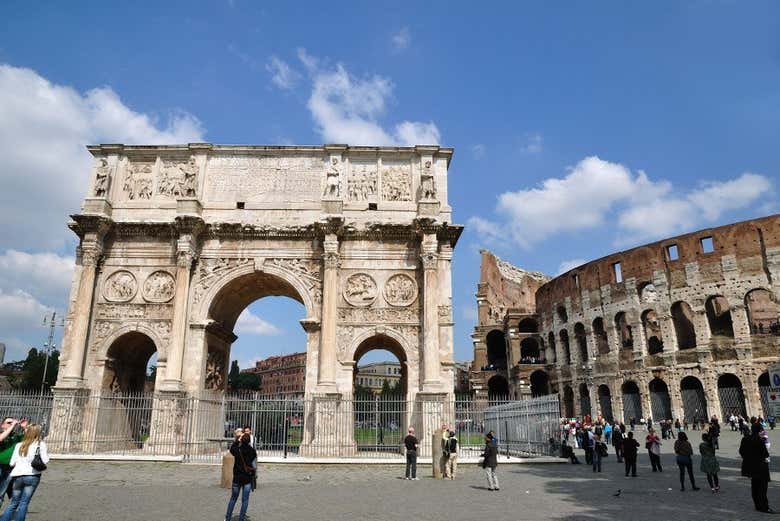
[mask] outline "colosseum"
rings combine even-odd
[[[780,214],[673,237],[603,257],[551,278],[510,265],[488,251],[482,251],[480,280],[477,293],[478,323],[472,336],[474,343],[472,386],[478,396],[506,395],[516,398],[558,393],[563,417],[596,416],[626,421],[637,418],[700,420],[712,416],[765,414],[769,384],[768,368],[780,360],[780,328],[777,303],[780,296]]]

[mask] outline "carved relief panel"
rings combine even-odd
[[[153,302],[168,302],[173,298],[175,289],[175,279],[168,271],[158,270],[149,275],[143,285],[143,296],[146,301]]]
[[[319,201],[322,195],[323,173],[323,157],[302,156],[298,157],[274,157],[218,156],[209,158],[204,193],[204,198],[210,201],[223,202],[245,201],[250,202]]]
[[[409,163],[397,162],[383,163],[381,185],[382,183],[382,199],[385,201],[396,201],[400,202],[412,200],[412,183],[411,166]]]
[[[376,299],[378,293],[377,289],[377,285],[374,279],[369,275],[365,273],[356,273],[347,278],[343,294],[345,300],[353,306],[364,307],[371,305]]]
[[[138,287],[137,281],[134,275],[130,272],[126,270],[117,270],[108,276],[105,281],[103,287],[103,296],[106,301],[113,302],[127,302],[133,299],[136,294]]]
[[[162,161],[157,187],[157,194],[169,197],[192,197],[196,196],[197,188],[197,180],[199,168],[196,161],[195,157],[191,156],[188,161]]]
[[[131,201],[140,200],[148,200],[152,198],[154,186],[154,161],[145,161],[131,162],[126,160],[125,174],[122,189],[126,199]]]
[[[351,162],[349,175],[347,185],[347,200],[352,201],[376,201],[378,197],[378,170],[376,161],[361,161],[357,160]]]
[[[385,284],[383,294],[386,302],[392,306],[402,307],[411,305],[415,300],[417,296],[417,283],[409,275],[403,274],[395,274],[390,277]]]
[[[95,197],[106,197],[108,193],[112,168],[106,158],[100,157],[102,158],[97,158],[97,164],[95,176],[94,189],[93,193]]]

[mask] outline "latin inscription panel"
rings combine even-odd
[[[255,202],[294,202],[317,201],[321,200],[323,168],[323,159],[319,157],[214,157],[209,159],[206,176],[205,199],[210,202],[230,202],[234,201]]]

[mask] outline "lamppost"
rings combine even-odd
[[[60,317],[57,321],[57,311],[52,311],[51,316],[45,315],[43,321],[43,326],[49,328],[48,341],[44,343],[44,350],[46,355],[41,387],[41,395],[43,393],[45,386],[47,372],[50,355],[52,349],[56,348],[54,341],[55,328],[58,326],[60,327],[64,327],[64,318]]]

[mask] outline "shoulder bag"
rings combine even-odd
[[[250,477],[251,481],[251,490],[255,491],[257,487],[257,481],[256,470],[252,467],[247,465],[244,459],[240,446],[239,445],[238,451],[244,470]]]
[[[43,461],[40,455],[40,443],[36,449],[35,455],[31,463],[32,468],[37,471],[44,471],[47,469],[47,465]]]

